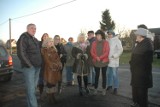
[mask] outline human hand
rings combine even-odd
[[[99,56],[98,58],[97,56],[96,59],[99,63],[100,59]]]

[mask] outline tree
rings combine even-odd
[[[102,14],[102,21],[100,23],[100,28],[104,31],[110,30],[114,30],[115,28],[115,23],[112,19],[110,15],[110,13],[108,9],[106,9]]]

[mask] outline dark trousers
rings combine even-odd
[[[95,89],[99,88],[98,87],[99,78],[100,72],[100,68],[102,72],[102,86],[104,90],[106,87],[106,74],[107,66],[106,66],[101,68],[99,67],[94,67],[95,69],[95,75],[96,73],[95,80]]]
[[[132,94],[133,102],[137,103],[141,106],[139,107],[148,107],[148,88],[134,87],[132,87]]]

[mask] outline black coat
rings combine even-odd
[[[130,62],[131,76],[131,86],[135,87],[150,88],[153,86],[152,75],[152,69],[153,53],[153,45],[151,40],[147,38],[146,38],[141,42],[136,44],[138,45],[133,49]]]
[[[24,33],[20,36],[20,37],[17,42],[17,55],[19,58],[21,62],[22,67],[30,67],[34,66],[35,67],[41,67],[42,59],[41,57],[40,46],[39,42],[35,37],[30,35],[30,34],[26,32]]]

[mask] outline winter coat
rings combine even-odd
[[[144,40],[139,43],[138,42],[136,46],[132,51],[131,59],[130,61],[131,77],[131,85],[134,87],[151,88],[153,86],[152,79],[152,69],[153,53],[153,45],[151,40],[147,38],[144,39]]]
[[[67,54],[66,60],[66,64],[64,65],[69,66],[73,66],[75,59],[72,55],[73,44],[68,42],[64,47],[65,50]]]
[[[55,85],[60,79],[61,81],[60,71],[62,68],[62,64],[60,60],[60,58],[58,54],[55,49],[56,48],[51,47],[49,48],[43,48],[41,49],[43,57],[44,63],[45,63],[44,66],[44,80],[48,83]]]
[[[119,67],[119,58],[123,51],[123,48],[121,42],[118,38],[117,36],[115,37],[114,37],[108,40],[110,48],[109,57],[109,62],[108,66],[111,67]]]
[[[24,33],[20,36],[20,37],[17,42],[17,55],[19,58],[21,62],[22,67],[30,67],[34,66],[35,67],[41,67],[42,59],[41,57],[40,46],[39,42],[35,37],[30,35],[30,34],[26,32]]]
[[[100,56],[97,55],[97,42],[99,41],[95,41],[92,43],[91,52],[90,50],[93,60],[93,64],[95,64],[97,60],[96,58],[99,57],[101,62],[106,63],[109,61],[108,57],[110,48],[109,50],[109,43],[107,41],[103,40],[103,46],[102,51],[102,55]]]
[[[82,49],[79,42],[77,42],[75,43],[73,48],[72,51],[72,55],[75,59],[74,65],[73,66],[73,72],[76,72],[78,76],[79,75],[88,75],[89,71],[88,61],[87,61],[89,53],[89,43],[87,40],[85,43],[86,47],[85,50],[82,50]]]
[[[88,60],[88,64],[91,66],[93,66],[93,62],[92,57],[90,51],[89,53]],[[92,38],[87,40],[90,42],[89,50],[91,51],[91,49],[92,43],[97,39],[94,37]]]

